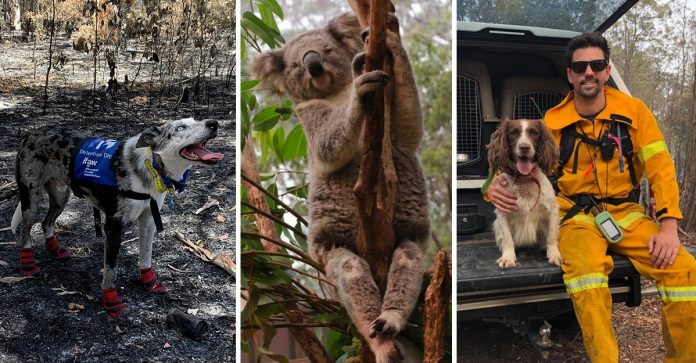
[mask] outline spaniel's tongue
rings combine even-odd
[[[533,168],[532,162],[528,159],[524,159],[526,160],[518,160],[516,163],[516,167],[518,171],[521,175],[526,176],[530,174]]]
[[[200,146],[194,145],[187,148],[188,151],[198,156],[202,161],[215,160],[221,160],[224,156],[224,154],[210,151]]]

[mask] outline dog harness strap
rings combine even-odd
[[[34,276],[40,272],[40,268],[35,265],[33,257],[32,248],[23,248],[20,252],[20,274],[23,276]]]
[[[52,258],[57,259],[64,259],[70,257],[70,252],[65,249],[61,247],[54,234],[54,236],[45,239],[46,246],[48,251]]]
[[[140,270],[140,278],[146,290],[153,293],[158,294],[165,294],[169,292],[169,288],[163,284],[157,279],[153,269],[150,268]]]
[[[124,304],[122,304],[120,299],[115,288],[108,289],[103,289],[103,306],[108,314],[113,318],[117,318],[122,316],[127,312],[129,308]]]
[[[160,213],[159,208],[155,199],[150,196],[149,194],[136,192],[129,190],[124,190],[118,189],[119,194],[127,198],[138,200],[145,200],[149,199],[151,213],[156,227],[156,232],[158,233],[163,231],[163,226]]]

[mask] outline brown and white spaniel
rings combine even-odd
[[[558,248],[559,217],[558,204],[553,187],[546,175],[552,173],[557,167],[559,160],[559,150],[547,128],[541,120],[510,120],[506,119],[492,135],[488,147],[488,160],[491,170],[503,172],[500,176],[507,181],[507,188],[517,195],[517,209],[508,214],[496,210],[496,220],[493,225],[497,244],[503,255],[496,261],[501,269],[516,267],[515,247],[536,246],[545,247],[549,264],[560,266],[563,261]]]

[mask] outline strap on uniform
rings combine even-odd
[[[600,199],[588,194],[580,194],[572,196],[567,196],[566,198],[575,204],[570,208],[568,212],[561,220],[561,224],[567,220],[575,216],[580,210],[585,209],[585,214],[589,213],[589,212],[593,206],[601,204],[608,204],[616,206],[626,203],[638,203],[640,193],[639,189],[634,189],[624,198],[602,198]]]
[[[559,144],[560,154],[558,170],[556,180],[563,174],[563,168],[574,154],[572,173],[577,174],[579,152],[578,151],[581,142],[585,142],[592,146],[599,147],[603,146],[601,140],[592,139],[583,134],[577,132],[576,126],[580,120],[565,127],[561,131],[561,139]],[[620,138],[622,152],[627,162],[631,181],[634,187],[638,185],[638,181],[633,160],[634,152],[633,146],[628,129],[627,124],[632,124],[632,120],[625,116],[617,114],[610,114],[611,125],[610,129],[613,134]],[[558,192],[557,185],[554,180],[553,185]],[[579,137],[580,142],[575,143]]]

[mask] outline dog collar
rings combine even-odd
[[[161,193],[166,192],[173,192],[175,191],[180,193],[184,191],[189,177],[189,170],[186,170],[183,175],[181,180],[176,181],[167,176],[163,166],[159,165],[154,159],[154,154],[151,150],[152,159],[144,159],[145,166],[152,176],[156,191]]]
[[[540,198],[541,192],[541,188],[539,180],[533,175],[537,167],[534,167],[529,175],[519,175],[515,176],[514,182],[517,184],[523,184],[532,183],[536,184],[538,188],[538,192],[537,197],[534,204],[530,210],[530,212],[535,209],[538,204]]]

